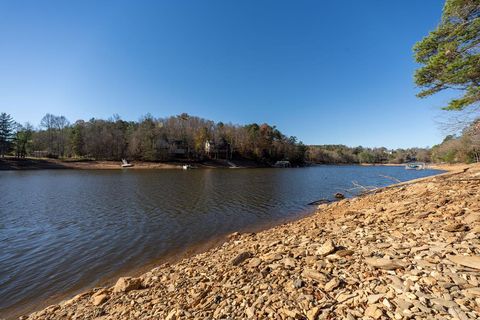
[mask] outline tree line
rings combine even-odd
[[[416,161],[425,162],[431,162],[431,153],[429,148],[420,148],[398,149],[392,150],[384,147],[376,148],[366,148],[361,146],[355,147],[350,147],[343,145],[315,145],[308,147],[306,158],[310,163],[331,164],[360,164],[364,163],[369,164],[388,164],[386,163],[398,164]]]
[[[36,130],[31,124],[19,125],[10,116],[3,112],[0,117],[0,145],[1,155],[11,154],[21,158],[27,156],[57,158],[112,160],[116,161],[125,158],[130,160],[153,161],[190,160],[197,161],[208,159],[248,159],[267,164],[272,164],[280,160],[287,160],[296,165],[302,164],[305,158],[306,147],[294,137],[289,137],[280,132],[276,127],[268,124],[260,124],[236,125],[229,123],[216,122],[198,117],[185,114],[163,118],[156,118],[149,114],[136,121],[124,121],[118,115],[106,120],[93,118],[87,121],[81,120],[71,123],[63,116],[47,114],[41,119],[40,124]]]
[[[63,116],[47,114],[42,118],[37,128],[30,124],[20,125],[8,114],[0,113],[0,156],[11,155],[20,158],[29,157],[41,157],[71,159],[111,160],[118,161],[122,159],[146,161],[168,161],[183,160],[200,161],[208,159],[221,159],[225,160],[246,159],[269,165],[281,160],[288,160],[294,165],[302,165],[306,163],[329,164],[392,163],[402,163],[414,161],[427,162],[480,162],[480,119],[473,123],[458,136],[448,136],[442,143],[431,148],[388,149],[384,148],[349,147],[344,145],[316,145],[306,146],[294,137],[287,137],[274,126],[263,124],[236,125],[213,121],[185,114],[163,118],[156,118],[148,114],[137,121],[124,121],[118,115],[106,120],[93,118],[87,121],[81,120],[71,123]]]

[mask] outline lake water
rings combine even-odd
[[[0,318],[9,317],[41,307],[51,302],[129,273],[178,253],[236,231],[254,231],[300,217],[312,212],[314,207],[306,204],[322,198],[332,199],[333,194],[353,187],[352,180],[364,185],[383,186],[394,183],[381,175],[391,176],[403,181],[439,173],[433,170],[406,170],[402,167],[317,166],[297,169],[267,169],[159,170],[70,170],[10,171],[0,172]]]

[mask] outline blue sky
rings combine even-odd
[[[429,146],[441,142],[444,134],[435,122],[442,113],[439,109],[449,100],[447,94],[422,100],[415,97],[416,89],[413,82],[413,73],[416,67],[412,55],[412,46],[436,26],[440,18],[444,0],[286,1],[182,1],[0,1],[0,110],[11,114],[17,121],[38,124],[45,113],[64,115],[72,122],[78,119],[106,118],[118,113],[123,119],[136,120],[148,112],[159,118],[184,112],[214,120],[242,124],[255,122],[275,124],[286,135],[294,135],[307,144],[337,144],[392,147]]]

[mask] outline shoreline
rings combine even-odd
[[[8,158],[0,159],[0,171],[33,170],[58,170],[63,169],[86,170],[125,170],[172,169],[181,170],[184,164],[190,164],[195,166],[195,168],[207,169],[222,168],[230,168],[229,164],[224,160],[214,160],[199,162],[188,161],[160,162],[132,161],[133,166],[125,168],[121,167],[121,161],[74,160],[63,160],[44,158],[28,158],[22,159]],[[239,168],[258,168],[265,167],[252,161],[243,160],[239,161],[235,161]]]
[[[133,167],[121,168],[121,161],[73,160],[63,160],[44,158],[31,158],[19,159],[8,157],[3,159],[0,158],[0,171],[31,170],[71,169],[82,170],[134,170],[157,169],[182,169],[182,164],[191,164],[200,169],[231,168],[229,164],[226,160],[212,160],[200,162],[191,161],[159,162],[132,161]],[[429,164],[427,169],[443,170],[448,171],[457,170],[469,165],[463,164]],[[248,160],[235,160],[234,163],[237,167],[232,168],[271,168],[270,167]],[[353,164],[309,164],[312,166],[329,166],[333,165],[346,166],[405,166],[402,164],[369,164],[365,163]]]
[[[406,199],[413,196],[409,190],[440,183],[444,182],[449,185],[453,183],[463,183],[452,178],[458,175],[468,175],[467,182],[473,172],[475,177],[480,175],[480,167],[473,165],[465,165],[453,168],[449,166],[450,172],[390,186],[360,197],[347,199],[331,204],[319,206],[317,212],[301,219],[264,230],[257,233],[235,234],[225,242],[219,241],[212,247],[208,251],[184,258],[172,264],[164,264],[151,270],[136,278],[118,281],[137,282],[138,288],[130,290],[118,291],[119,282],[116,286],[109,288],[97,288],[87,291],[57,305],[52,306],[31,315],[29,319],[39,319],[48,314],[53,319],[61,319],[65,314],[78,314],[85,318],[92,318],[94,312],[100,308],[108,316],[104,319],[146,317],[152,313],[134,315],[139,309],[135,307],[135,298],[146,295],[150,296],[159,290],[164,293],[165,297],[157,297],[158,301],[147,309],[154,308],[159,315],[166,317],[171,314],[170,320],[195,311],[187,305],[183,305],[172,308],[169,304],[180,303],[191,295],[187,292],[175,294],[175,290],[170,292],[163,281],[167,282],[175,287],[181,279],[188,282],[186,274],[198,274],[196,269],[192,265],[201,267],[209,264],[210,268],[200,268],[211,277],[219,277],[226,272],[232,278],[232,282],[241,281],[238,279],[244,272],[263,275],[260,265],[264,265],[276,268],[285,269],[273,260],[264,259],[263,255],[270,246],[277,247],[278,243],[273,246],[272,243],[278,242],[277,238],[290,237],[299,238],[304,234],[313,231],[323,233],[322,226],[327,226],[335,222],[332,218],[344,220],[349,214],[345,207],[350,207],[356,203],[366,202],[367,205],[376,208],[390,205],[387,200],[399,196]],[[305,261],[297,261],[299,257],[292,256],[290,249],[288,253],[280,254],[283,265],[291,265],[288,269],[294,268],[297,262],[301,262],[303,270]],[[211,287],[206,294],[202,293],[205,287],[191,284],[190,289],[203,297],[200,302],[204,308],[202,301],[211,295]],[[247,318],[256,313],[247,307],[239,310],[237,316]],[[236,257],[246,260],[232,265],[232,260]],[[302,232],[298,234],[289,232],[291,228],[296,229],[301,228]],[[267,287],[279,279],[270,279],[264,283]],[[306,245],[320,245],[319,241],[310,240]],[[298,310],[297,314],[306,316],[308,310]],[[284,248],[293,249],[289,243],[284,243],[280,240]],[[259,239],[270,244],[264,249]],[[376,219],[371,213],[365,212],[369,219]],[[381,306],[376,306],[376,311],[385,313]],[[423,199],[428,206],[434,204],[430,201]],[[155,309],[156,304],[162,305],[162,308]],[[207,310],[203,310],[210,316],[214,315],[214,311],[208,314]],[[303,278],[304,271],[296,276]],[[254,265],[258,263],[253,269],[248,265]],[[276,274],[277,277],[282,278],[282,274]],[[377,201],[379,196],[384,202]],[[355,240],[347,238],[347,242]],[[463,189],[457,188],[459,193]],[[324,259],[317,259],[325,263]],[[309,281],[308,277],[302,281]],[[361,221],[356,218],[357,224]],[[331,263],[328,258],[326,263]],[[290,270],[282,270],[287,273]],[[314,281],[320,282],[319,278]],[[118,313],[119,308],[123,311]],[[448,217],[437,217],[444,219]],[[242,256],[246,252],[250,253]],[[124,302],[128,302],[128,306]]]

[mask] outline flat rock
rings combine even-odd
[[[337,278],[332,278],[330,281],[325,284],[324,290],[328,292],[329,292],[338,287],[340,283],[340,280]]]
[[[306,312],[307,319],[310,320],[316,320],[321,311],[322,310],[318,307],[314,307]]]
[[[476,269],[480,269],[480,256],[469,256],[457,255],[453,255],[448,257],[449,260],[457,264],[468,267]]]
[[[332,240],[327,240],[316,252],[316,254],[321,256],[325,256],[334,252],[335,250],[335,246]]]
[[[464,223],[469,225],[475,222],[480,221],[480,213],[474,212],[467,215],[463,218],[463,221]]]
[[[259,266],[262,262],[263,261],[259,258],[255,258],[257,257],[253,258],[248,262],[248,267],[253,268],[255,268]]]
[[[402,262],[398,260],[393,260],[381,258],[365,258],[365,262],[370,265],[374,267],[380,269],[389,270],[393,270],[397,269],[405,267],[404,266]]]
[[[369,295],[367,298],[367,299],[369,305],[377,303],[378,301],[384,297],[385,297],[385,294],[376,294],[372,295]]]
[[[326,280],[326,276],[323,274],[315,270],[309,269],[305,269],[302,274],[304,277],[310,279],[314,280],[318,282],[324,283]]]
[[[239,254],[233,259],[231,260],[231,264],[235,266],[237,266],[239,265],[247,259],[253,256],[252,255],[249,251],[248,251],[246,251]]]
[[[464,224],[462,223],[453,223],[455,224],[451,224],[445,227],[444,230],[450,232],[457,232],[466,231],[470,228]]]
[[[101,294],[93,296],[91,300],[93,305],[97,306],[103,303],[109,299],[109,296],[106,294]]]
[[[127,292],[133,290],[137,290],[141,288],[142,286],[141,281],[142,280],[138,278],[126,277],[123,277],[119,278],[115,285],[113,289],[113,292],[119,293],[120,292]]]
[[[374,305],[369,305],[365,310],[364,316],[375,319],[379,319],[382,317],[383,313],[381,309]]]

